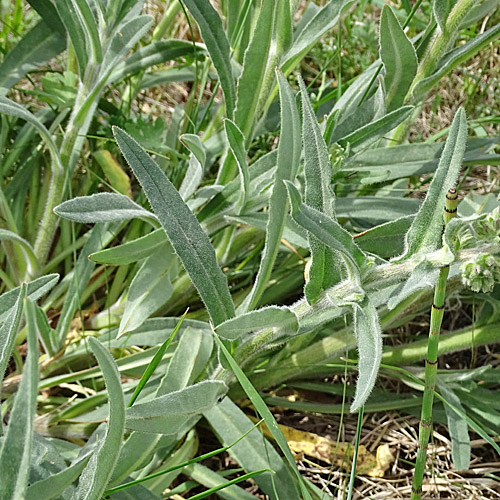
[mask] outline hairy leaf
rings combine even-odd
[[[215,252],[207,236],[203,231],[195,217],[183,201],[178,192],[158,166],[143,150],[136,141],[123,131],[115,127],[114,131],[117,142],[127,161],[140,182],[172,245],[182,262],[194,285],[200,294],[215,325],[220,323],[234,316],[234,306],[229,291],[226,278],[219,267],[215,256]]]

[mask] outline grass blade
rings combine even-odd
[[[186,311],[180,319],[171,334],[167,339],[161,346],[149,364],[136,387],[132,396],[128,404],[128,407],[131,407],[134,403],[142,390],[156,369],[163,357],[163,356],[175,337],[181,327],[182,323],[186,316],[188,311]]]
[[[301,476],[287,442],[274,417],[258,392],[254,387],[216,334],[215,339],[225,357],[239,382],[255,408],[266,424],[288,462],[299,483],[300,489],[303,496],[304,500],[312,500],[310,494],[307,489]]]
[[[103,374],[109,398],[110,409],[105,436],[100,438],[97,450],[92,455],[80,478],[79,483],[72,500],[95,500],[100,499],[107,485],[119,456],[123,436],[125,420],[125,406],[120,377],[116,364],[111,356],[97,339],[89,337],[89,345],[98,362]]]
[[[203,231],[195,217],[186,205],[177,191],[159,167],[139,145],[136,141],[123,131],[115,127],[114,132],[118,144],[127,161],[140,182],[169,239],[206,306],[213,323],[217,325],[234,316],[234,307],[228,287],[226,278],[217,263],[214,250],[207,235]]]
[[[0,449],[0,499],[19,500],[24,499],[28,482],[33,434],[33,423],[36,412],[36,400],[38,393],[38,356],[37,331],[35,317],[35,306],[31,300],[24,298],[27,325],[28,353],[23,374],[10,416],[8,427]]]

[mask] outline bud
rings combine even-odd
[[[498,258],[486,253],[478,254],[473,260],[464,263],[461,267],[462,279],[463,283],[474,291],[487,293],[492,291],[494,286],[495,282],[500,282],[500,258]]]

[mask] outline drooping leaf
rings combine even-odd
[[[81,475],[73,500],[95,500],[101,497],[111,477],[113,470],[118,459],[123,437],[125,418],[125,405],[119,372],[113,359],[100,342],[96,339],[89,337],[89,344],[103,374],[107,389],[110,406],[109,417],[107,422],[105,435],[100,437],[97,449],[92,455]]]
[[[358,349],[358,371],[359,375],[356,385],[356,391],[354,400],[351,405],[351,412],[357,411],[364,405],[374,386],[378,372],[382,356],[382,334],[379,320],[376,308],[366,296],[362,304],[353,304],[354,322],[354,328]]]
[[[158,166],[142,149],[136,141],[123,131],[115,127],[114,133],[119,146],[127,161],[140,182],[172,245],[182,262],[194,285],[200,294],[215,325],[220,323],[234,316],[234,307],[228,287],[226,278],[219,267],[215,256],[215,252],[207,236],[203,231],[195,217],[183,201],[178,192]]]
[[[405,97],[416,74],[418,65],[417,57],[413,45],[404,32],[391,8],[386,4],[382,10],[380,25],[380,56],[385,68],[385,75],[384,79],[386,92],[387,111],[393,111],[401,107],[404,103]]]
[[[34,428],[34,419],[36,412],[36,400],[38,393],[38,347],[34,305],[31,300],[23,298],[25,306],[27,326],[28,352],[22,378],[12,408],[6,433],[1,443],[0,454],[0,498],[12,500],[20,500],[24,499],[28,481]]]
[[[470,465],[471,451],[471,447],[467,421],[458,413],[454,411],[450,406],[456,407],[462,414],[466,413],[459,398],[452,388],[438,377],[437,384],[440,392],[444,399],[447,401],[448,405],[444,405],[448,424],[448,430],[451,438],[452,448],[452,458],[454,467],[458,471],[468,470]]]
[[[244,312],[253,309],[257,304],[268,283],[278,252],[285,225],[288,208],[288,202],[284,180],[294,181],[299,166],[301,150],[300,120],[295,100],[295,96],[285,78],[279,70],[277,73],[280,91],[281,119],[282,126],[278,151],[277,167],[274,178],[273,189],[269,203],[269,213],[266,226],[266,238],[259,269],[254,285],[250,293],[238,311]]]
[[[185,0],[185,4],[195,19],[200,29],[200,31],[220,80],[226,103],[226,115],[230,118],[232,118],[235,106],[236,96],[236,91],[232,71],[230,57],[230,47],[220,17],[210,3],[203,0]]]
[[[467,130],[467,124],[464,109],[459,109],[454,119],[438,166],[425,199],[412,224],[406,236],[406,251],[399,259],[407,258],[418,252],[435,250],[440,246],[443,223],[443,206],[447,191],[456,184],[466,146]]]
[[[123,170],[121,166],[110,151],[102,149],[103,150],[98,150],[93,153],[94,158],[97,162],[108,179],[111,186],[120,194],[128,196],[130,198],[132,197],[130,180],[126,173]]]
[[[171,435],[177,433],[179,429],[188,419],[212,408],[227,391],[227,386],[223,381],[205,380],[189,387],[163,395],[146,402],[136,404],[127,410],[126,425],[127,429],[148,433],[157,433]]]
[[[46,23],[42,21],[36,25],[31,30],[27,32],[14,48],[7,54],[0,65],[0,95],[3,95],[29,72],[37,69],[55,57],[66,48],[66,40],[64,35],[59,32],[51,30]]]

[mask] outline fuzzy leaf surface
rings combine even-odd
[[[197,289],[215,325],[220,323],[234,316],[234,305],[228,287],[226,279],[216,260],[215,252],[208,237],[173,185],[159,167],[131,136],[115,127],[114,131],[117,142],[123,154],[142,186],[154,211],[157,215],[174,249],[181,260],[194,285]]]
[[[127,196],[121,194],[111,193],[99,193],[88,196],[77,197],[62,203],[54,209],[55,213],[61,217],[77,222],[86,223],[100,223],[127,220],[142,217],[156,218],[153,214],[142,207],[133,201]]]

